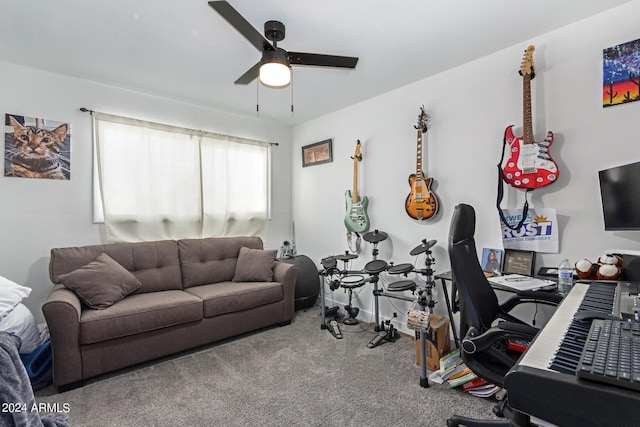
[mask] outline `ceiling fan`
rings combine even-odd
[[[219,1],[209,1],[208,4],[226,20],[254,46],[262,53],[262,59],[237,79],[234,83],[246,85],[258,77],[263,84],[272,87],[283,87],[289,85],[291,78],[291,65],[300,65],[345,68],[355,68],[358,61],[358,57],[353,57],[295,52],[287,52],[276,44],[285,38],[285,27],[283,23],[273,20],[267,21],[264,26],[265,37],[261,34],[235,9],[226,1]]]

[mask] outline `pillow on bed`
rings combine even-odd
[[[27,287],[19,285],[12,281],[1,276],[0,277],[0,319],[1,319],[8,315],[22,300],[30,295],[31,289]]]
[[[231,281],[238,282],[249,282],[253,281],[270,282],[273,278],[273,269],[275,265],[275,261],[277,250],[268,250],[252,249],[245,247],[241,247],[236,265],[234,277]]]
[[[33,352],[43,343],[40,332],[33,315],[29,309],[24,304],[20,303],[4,318],[0,322],[0,331],[11,333],[17,336],[21,339],[21,345],[19,349],[19,353],[24,354],[28,354]]]
[[[76,293],[80,299],[93,309],[106,309],[140,287],[141,283],[136,277],[106,254],[102,253],[93,261],[69,273],[58,276],[58,281]]]

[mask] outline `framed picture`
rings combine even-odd
[[[503,271],[504,274],[520,274],[530,276],[534,276],[535,258],[535,251],[530,251],[506,249],[504,254]]]
[[[482,270],[486,273],[494,275],[500,275],[502,270],[503,251],[499,249],[483,248],[482,258],[481,262]]]
[[[332,162],[332,139],[328,139],[323,141],[308,145],[302,147],[302,163],[304,168],[305,167],[325,163]]]

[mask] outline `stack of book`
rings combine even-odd
[[[440,359],[440,368],[429,376],[430,381],[440,384],[446,383],[452,388],[459,387],[463,390],[475,396],[482,397],[490,397],[500,390],[500,387],[489,383],[475,374],[465,365],[460,356],[460,350],[456,349]]]
[[[462,385],[462,390],[467,392],[477,397],[489,397],[494,395],[502,389],[499,386],[492,384],[487,383],[485,379],[477,378]]]

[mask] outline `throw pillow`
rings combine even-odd
[[[236,265],[234,276],[232,280],[235,282],[244,282],[257,281],[268,282],[273,279],[273,269],[275,265],[276,250],[268,250],[252,249],[245,247],[241,247]]]
[[[136,277],[106,254],[102,253],[93,261],[69,273],[58,276],[58,281],[76,293],[80,299],[93,309],[106,309],[139,288],[141,284]]]
[[[0,277],[0,319],[1,319],[8,315],[22,300],[30,295],[31,289],[27,287],[19,285],[12,281],[1,276]]]
[[[18,336],[21,340],[21,347],[18,349],[20,354],[28,354],[34,352],[43,342],[40,331],[33,315],[29,309],[24,304],[20,303],[4,318],[0,322],[0,331],[4,331]]]

